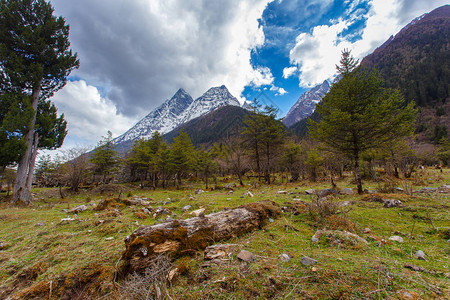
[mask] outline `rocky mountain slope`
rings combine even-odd
[[[316,86],[310,90],[301,95],[295,104],[291,108],[282,122],[288,127],[293,125],[303,119],[308,117],[314,112],[316,104],[319,103],[322,98],[330,89],[330,85],[329,81],[325,80],[322,84]]]
[[[179,126],[191,120],[209,113],[223,106],[241,106],[239,101],[233,96],[230,93],[226,87],[223,85],[219,87],[212,87],[200,97],[194,100],[185,90],[179,89],[171,99],[167,100],[160,106],[145,117],[129,130],[114,140],[118,150],[121,152],[125,149],[131,146],[134,141],[143,138],[150,138],[153,132],[158,131],[162,134],[168,133]]]

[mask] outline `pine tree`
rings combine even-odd
[[[174,138],[174,142],[171,147],[171,168],[176,175],[177,181],[178,186],[182,184],[182,175],[192,170],[194,166],[195,161],[194,148],[192,142],[187,133],[182,130],[178,137]]]
[[[262,111],[259,106],[256,106],[255,111],[244,119],[244,123],[245,127],[242,132],[241,135],[244,141],[248,145],[256,164],[256,169],[260,179],[261,172],[264,171],[265,179],[268,184],[271,184],[270,174],[273,168],[275,155],[277,154],[277,150],[281,148],[286,134],[284,125],[276,119],[277,111],[274,107],[266,106]]]
[[[24,102],[29,96],[34,113],[26,132],[22,135],[26,143],[26,149],[19,163],[14,191],[14,202],[21,200],[27,203],[31,203],[31,194],[26,185],[27,177],[30,173],[30,166],[32,162],[32,154],[35,135],[35,127],[39,101],[44,101],[65,85],[68,76],[71,71],[79,66],[79,61],[69,48],[70,44],[68,39],[69,27],[63,18],[53,16],[53,9],[50,3],[43,0],[18,0],[14,1],[0,0],[0,82],[1,94],[12,93],[23,96]]]
[[[100,141],[91,158],[90,161],[94,166],[94,173],[103,176],[102,183],[106,184],[110,175],[117,170],[120,163],[120,158],[117,151],[115,151],[113,142],[112,141],[112,134],[109,130],[106,136]]]
[[[323,119],[319,122],[310,121],[310,133],[313,138],[321,142],[327,150],[343,154],[353,161],[355,178],[359,194],[363,193],[359,162],[361,153],[367,150],[372,149],[395,139],[412,134],[416,112],[412,103],[406,104],[400,92],[384,89],[382,81],[376,71],[369,71],[356,66],[348,50],[342,53],[341,65],[338,69],[340,80],[333,85],[330,91],[323,99],[322,104],[317,105],[316,109]]]

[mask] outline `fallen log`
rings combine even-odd
[[[194,253],[198,250],[204,249],[208,246],[219,241],[242,235],[243,234],[262,227],[269,218],[273,218],[279,215],[281,211],[278,205],[271,201],[265,201],[253,203],[245,204],[237,208],[225,210],[207,215],[192,218],[184,220],[174,220],[159,224],[141,227],[136,230],[129,236],[125,240],[126,249],[121,256],[124,261],[122,268],[122,276],[131,272],[143,272],[157,255],[166,254],[173,258],[183,255]]]

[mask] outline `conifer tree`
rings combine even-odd
[[[70,44],[68,39],[69,27],[63,18],[53,16],[53,9],[50,3],[43,0],[18,0],[14,1],[0,0],[0,84],[1,94],[12,93],[22,96],[21,102],[25,104],[25,99],[31,98],[30,102],[34,113],[26,130],[23,134],[23,138],[26,143],[26,149],[19,163],[14,190],[14,202],[21,200],[27,203],[31,203],[31,194],[26,185],[27,177],[30,173],[30,165],[32,161],[32,151],[35,135],[35,127],[39,101],[44,101],[65,85],[68,76],[71,71],[79,66],[79,61],[69,48]]]
[[[108,180],[108,176],[112,173],[117,170],[120,163],[120,158],[117,151],[115,151],[113,142],[112,141],[112,133],[108,130],[107,136],[102,139],[99,143],[97,147],[94,151],[90,160],[94,167],[94,172],[99,175],[103,176],[102,181],[104,185]]]
[[[171,147],[171,166],[173,171],[176,175],[177,181],[177,186],[181,185],[182,181],[182,175],[192,170],[194,166],[195,160],[194,147],[191,140],[188,135],[183,129],[181,131],[178,137],[174,138],[174,142]]]
[[[355,177],[358,193],[363,193],[359,162],[362,152],[379,146],[395,139],[412,134],[416,112],[411,101],[408,105],[398,91],[383,89],[383,83],[376,71],[369,72],[357,65],[348,50],[343,50],[341,64],[337,69],[340,80],[331,87],[330,91],[316,108],[322,118],[320,122],[310,121],[310,133],[313,138],[321,142],[327,150],[343,154],[353,161]]]

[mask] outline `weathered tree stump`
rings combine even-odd
[[[278,216],[281,212],[279,206],[275,203],[271,201],[258,202],[246,204],[234,209],[225,210],[200,217],[196,217],[184,220],[175,220],[151,226],[140,227],[124,240],[126,248],[122,256],[124,263],[122,270],[124,274],[131,272],[143,272],[155,257],[161,254],[166,254],[173,258],[195,252],[195,251],[204,249],[208,246],[219,241],[242,235],[243,234],[262,227],[268,219]]]

